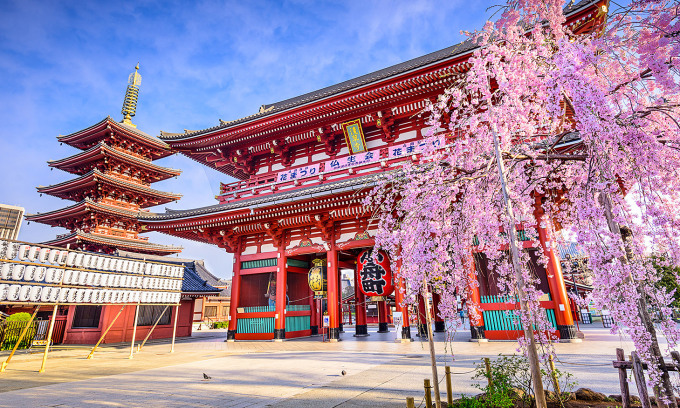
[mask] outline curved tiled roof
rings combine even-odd
[[[35,214],[26,214],[25,218],[30,221],[37,221],[36,218],[48,216],[58,216],[59,213],[74,210],[81,208],[93,207],[101,211],[125,216],[136,219],[140,213],[102,203],[96,202],[86,197],[85,199],[73,205],[42,213],[39,212]]]
[[[115,121],[109,116],[89,127],[70,134],[57,136],[57,139],[65,143],[70,144],[67,140],[73,138],[78,135],[85,134],[90,130],[95,128],[105,123],[109,124],[131,133],[136,136],[140,136],[142,139],[152,143],[164,149],[169,149],[169,146],[162,140],[139,130],[134,127]]]
[[[59,168],[67,161],[76,160],[86,157],[92,153],[99,151],[106,152],[110,154],[137,164],[146,169],[151,169],[160,173],[164,173],[171,177],[181,174],[181,170],[160,166],[155,164],[150,161],[128,154],[120,150],[114,148],[102,141],[88,149],[62,159],[48,161],[49,166]]]
[[[460,43],[377,71],[311,92],[271,104],[262,105],[259,112],[245,117],[227,122],[220,120],[220,125],[197,131],[185,131],[185,133],[173,133],[161,132],[160,140],[173,141],[187,139],[217,130],[226,129],[257,119],[272,115],[286,110],[319,100],[402,74],[455,57],[461,56],[478,47],[469,39]],[[582,0],[575,4],[571,4],[563,9],[566,16],[571,15],[583,8],[602,0]]]
[[[157,244],[136,241],[115,237],[106,237],[99,235],[84,232],[80,230],[76,230],[69,234],[43,243],[46,245],[52,245],[59,246],[59,244],[63,244],[71,242],[82,241],[98,244],[108,245],[117,248],[130,248],[136,252],[147,251],[151,253],[164,253],[168,254],[181,252],[183,248],[181,247]]]

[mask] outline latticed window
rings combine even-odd
[[[86,305],[80,305],[75,307],[74,318],[73,317],[72,328],[98,328],[101,314],[102,306]]]
[[[166,307],[162,305],[139,305],[139,313],[137,322],[137,326],[152,326],[161,315],[162,312],[163,316],[160,319],[158,325],[166,325],[170,324],[171,318],[171,309],[169,306],[166,310]],[[165,309],[165,314],[163,312]]]
[[[227,306],[222,306],[222,316],[224,317],[228,316],[229,312],[229,307]]]
[[[206,306],[205,309],[205,316],[208,317],[216,317],[217,315],[217,306]]]

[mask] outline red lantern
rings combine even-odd
[[[379,251],[374,258],[372,249],[362,251],[358,256],[357,263],[358,276],[360,280],[360,290],[367,296],[388,296],[394,291],[394,285],[388,255],[383,251]]]

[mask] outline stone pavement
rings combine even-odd
[[[193,338],[178,341],[175,353],[170,354],[167,340],[150,343],[132,360],[128,359],[129,345],[109,345],[102,347],[93,360],[85,360],[89,347],[70,347],[50,353],[46,373],[37,374],[42,355],[27,353],[16,355],[5,372],[0,374],[0,407],[316,407],[403,407],[406,396],[416,396],[416,406],[422,397],[423,379],[431,377],[427,343],[417,340],[409,344],[394,343],[394,333],[380,334],[373,332],[366,338],[353,338],[351,328],[342,334],[343,342],[322,344],[320,336],[279,342],[246,342],[226,343],[224,331],[197,332]],[[587,339],[582,343],[556,345],[559,359],[558,368],[573,373],[581,385],[607,393],[618,393],[618,374],[610,365],[617,346],[628,352],[632,349],[630,341],[611,334],[605,329],[591,326],[584,330]],[[441,380],[446,363],[452,367],[455,394],[475,394],[471,371],[480,358],[515,353],[517,342],[468,343],[469,334],[460,332],[453,342],[446,342],[442,333],[435,336]],[[203,372],[212,378],[205,381]]]

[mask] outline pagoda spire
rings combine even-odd
[[[133,127],[137,127],[131,122],[131,118],[135,115],[139,92],[139,88],[142,78],[138,71],[139,69],[139,62],[135,67],[135,71],[130,74],[123,104],[121,112],[124,116],[122,123]]]

